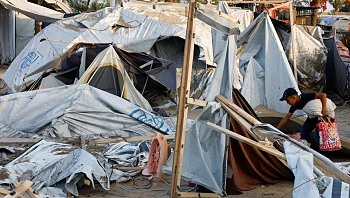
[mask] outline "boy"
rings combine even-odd
[[[277,127],[280,130],[287,122],[292,115],[296,110],[302,110],[309,101],[316,99],[320,99],[322,104],[322,111],[321,111],[323,116],[326,116],[326,104],[327,98],[326,94],[322,93],[305,93],[300,95],[299,96],[297,91],[293,88],[289,88],[284,91],[282,98],[281,97],[280,101],[284,101],[285,100],[291,106],[289,110],[289,113],[282,119]],[[318,118],[314,118],[312,119],[308,117],[306,121],[304,123],[300,132],[301,139],[306,139],[311,132],[316,128],[316,124],[318,123]],[[315,131],[314,135],[315,141],[316,139],[317,144],[319,144],[319,135],[317,131]]]

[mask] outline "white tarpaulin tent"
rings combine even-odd
[[[2,6],[0,4],[0,65],[5,64],[3,63],[8,63],[14,59],[16,55],[15,54],[15,39],[16,41],[15,34],[15,25],[16,27],[15,20],[15,12],[11,10],[6,9]]]
[[[295,80],[287,58],[275,29],[267,12],[262,12],[244,32],[239,35],[237,43],[237,47],[241,47],[242,49],[238,55],[239,59],[239,65],[241,73],[248,82],[244,82],[244,86],[252,86],[259,77],[245,76],[255,74],[257,73],[253,72],[247,73],[247,69],[248,65],[257,65],[254,63],[250,63],[252,56],[260,66],[264,69],[265,77],[264,86],[255,89],[264,89],[265,93],[263,102],[259,98],[253,98],[246,94],[249,93],[242,94],[246,98],[251,98],[248,104],[262,104],[270,109],[285,113],[288,112],[290,106],[284,101],[279,101],[285,89],[292,87],[298,90],[298,86]],[[243,90],[248,88],[243,88]]]
[[[122,9],[114,9],[108,8],[94,13],[87,13],[59,21],[49,26],[36,35],[14,61],[4,75],[3,78],[9,87],[11,92],[16,92],[24,90],[39,77],[41,73],[29,76],[32,72],[40,68],[47,63],[62,54],[76,43],[84,42],[93,43],[113,43],[124,49],[136,52],[148,52],[157,40],[164,37],[178,36],[185,39],[186,17],[173,14],[172,16],[165,13],[159,13],[153,10],[142,10],[142,13],[138,8]],[[202,47],[207,61],[212,62],[211,41],[210,27],[202,22],[197,22],[197,28],[201,30],[202,34],[196,35],[196,44]]]
[[[37,136],[68,137],[86,135],[108,134],[113,135],[125,135],[125,130],[130,131],[137,125],[145,124],[165,133],[171,133],[175,132],[175,124],[171,118],[165,118],[157,116],[129,102],[124,99],[85,84],[83,85],[64,86],[56,88],[44,89],[36,91],[32,91],[13,94],[0,97],[0,137],[30,137]]]
[[[19,12],[29,17],[38,21],[45,22],[49,22],[51,23],[63,19],[64,15],[64,14],[45,7],[29,2],[26,0],[0,0],[0,4],[2,4],[5,8]]]
[[[105,9],[91,13],[85,13],[56,22],[45,28],[35,36],[15,59],[5,73],[2,78],[10,88],[10,92],[18,92],[24,89],[40,77],[41,73],[26,78],[27,75],[40,68],[49,62],[58,57],[69,48],[65,47],[69,44],[82,33],[105,17],[105,16],[113,11],[110,7]]]

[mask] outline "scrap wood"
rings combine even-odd
[[[277,150],[277,149],[266,146],[265,145],[258,142],[252,140],[236,133],[214,124],[209,122],[207,122],[207,125],[211,128],[219,132],[226,134],[226,135],[235,139],[239,141],[249,145],[257,148],[258,149],[268,153],[278,158],[279,159],[286,160],[286,158],[285,154]]]
[[[350,183],[350,176],[342,172],[331,160],[314,150],[301,143],[285,134],[271,125],[268,125],[274,130],[275,134],[276,134],[282,138],[287,140],[294,144],[296,146],[309,152],[313,154],[314,158],[314,164],[318,169],[322,169],[327,171],[332,175],[333,175],[342,181],[346,183]],[[238,114],[254,125],[261,125],[262,123],[250,115],[242,109],[233,103],[231,102],[226,98],[222,96],[217,96],[216,99],[221,103],[225,104],[225,105],[233,110]]]
[[[35,195],[33,189],[31,187],[33,183],[31,181],[27,180],[21,184],[17,182],[12,183],[17,187],[3,198],[15,198],[19,197],[30,198],[39,198],[39,196]]]
[[[0,188],[0,194],[3,195],[7,195],[11,192],[10,191],[3,189]]]

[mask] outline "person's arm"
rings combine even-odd
[[[322,112],[321,112],[323,116],[324,116],[328,115],[326,113],[326,108],[327,98],[326,94],[322,93],[316,93],[316,97],[314,98],[319,99],[320,99],[322,104]]]
[[[279,130],[287,123],[289,119],[293,114],[292,113],[288,113],[280,122],[277,127],[278,130],[279,128]]]

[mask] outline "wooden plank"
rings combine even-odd
[[[177,195],[178,197],[191,198],[221,198],[221,196],[213,193],[205,193],[189,192],[178,192]]]
[[[187,24],[185,44],[184,55],[184,62],[182,72],[180,89],[178,110],[177,117],[176,135],[175,142],[174,156],[172,170],[172,178],[170,194],[170,198],[176,197],[178,189],[180,189],[181,175],[182,163],[184,148],[185,137],[186,129],[186,125],[188,110],[186,107],[186,99],[189,98],[190,90],[190,85],[192,72],[193,54],[194,51],[195,23],[196,25],[194,16],[195,14],[196,0],[191,0],[189,3],[188,17]]]
[[[239,141],[254,147],[265,152],[270,154],[278,158],[279,159],[286,160],[286,158],[285,154],[281,153],[281,152],[274,148],[268,147],[258,142],[252,140],[243,136],[233,132],[209,122],[207,122],[207,125],[211,128],[219,132],[226,134],[226,135]]]
[[[33,192],[36,192],[32,189],[31,185],[22,195],[26,198],[39,198],[41,197],[37,195]],[[15,187],[18,187],[22,184],[18,182],[17,182],[13,182],[13,183]],[[30,180],[26,180],[24,181],[28,181]]]
[[[225,104],[220,101],[221,106],[225,109],[228,114],[234,118],[237,122],[244,127],[247,131],[256,141],[260,141],[264,139],[263,138],[258,136],[258,135],[252,132],[251,129],[252,125],[243,118],[241,116],[231,109]]]
[[[202,4],[198,4],[197,3],[198,7],[195,13],[196,18],[197,18],[212,27],[222,32],[230,35],[234,35],[234,34],[238,35],[240,32],[238,27],[239,21],[239,20],[231,16],[213,9],[208,8],[202,5]]]
[[[11,190],[10,194],[7,195],[3,198],[15,198],[19,197],[27,190],[28,190],[29,187],[31,187],[32,183],[31,181],[27,180],[26,181],[19,185],[12,191]]]
[[[197,99],[191,98],[187,98],[186,101],[187,104],[190,104],[204,107],[207,106],[208,102]]]
[[[291,43],[292,47],[293,63],[293,70],[295,79],[297,84],[298,84],[297,67],[296,63],[295,46],[295,35],[294,18],[294,13],[293,4],[290,4],[290,19],[291,35]]]
[[[138,171],[143,170],[147,167],[113,167],[115,168],[122,171]]]
[[[4,189],[0,189],[0,194],[3,195],[8,195],[11,191],[6,190]]]
[[[287,5],[289,5],[293,2],[291,1],[289,1],[289,2],[281,4],[281,5],[274,7],[268,10],[269,12],[274,10],[277,9],[278,9]]]
[[[339,136],[340,142],[341,140],[342,147],[349,149],[350,149],[350,138],[345,137],[343,136]]]

